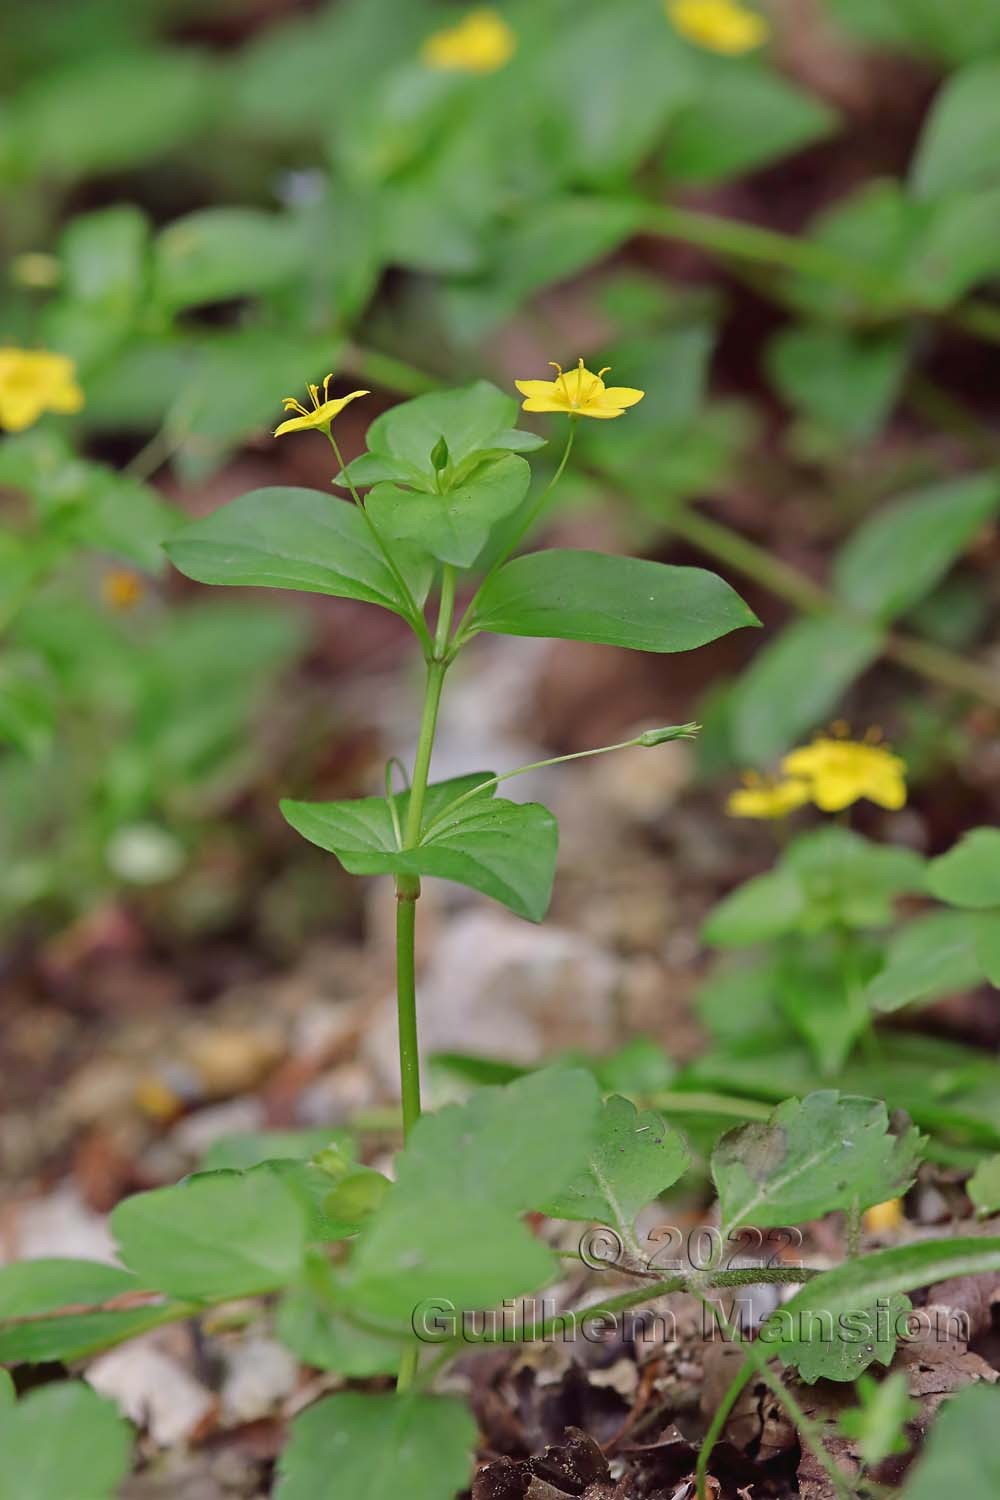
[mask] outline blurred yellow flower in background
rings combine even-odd
[[[810,789],[806,782],[794,779],[781,781],[767,780],[752,772],[747,772],[743,776],[744,785],[730,794],[727,803],[727,811],[730,816],[760,819],[775,819],[784,817],[810,800]]]
[[[106,606],[117,612],[123,612],[133,609],[141,600],[145,592],[145,584],[140,576],[126,569],[113,569],[104,575],[101,581],[101,596]]]
[[[360,397],[370,394],[368,390],[357,390],[342,398],[330,399],[328,395],[329,384],[333,377],[332,373],[326,375],[323,384],[321,402],[319,387],[314,384],[309,384],[308,389],[312,402],[312,409],[306,407],[293,397],[283,398],[283,405],[286,411],[293,410],[300,414],[281,423],[275,431],[275,437],[296,431],[317,429],[321,430],[328,429],[334,418],[351,402]]]
[[[517,49],[517,39],[513,30],[495,9],[479,8],[469,12],[453,26],[435,32],[425,42],[421,51],[422,60],[430,67],[444,71],[460,71],[486,75],[499,70],[509,62]]]
[[[808,746],[796,749],[784,757],[780,767],[786,775],[806,780],[809,784],[809,797],[823,812],[839,812],[863,797],[889,810],[901,809],[906,803],[905,762],[872,737],[862,742],[830,736],[819,736]]]
[[[523,410],[531,412],[565,412],[575,416],[586,416],[601,419],[610,419],[622,415],[625,408],[631,407],[643,399],[645,392],[627,387],[606,387],[602,378],[609,366],[595,374],[586,369],[581,357],[577,368],[565,373],[558,364],[550,362],[559,374],[554,381],[534,380],[516,380],[514,385],[526,398],[522,404]]]
[[[84,403],[83,393],[76,381],[75,363],[65,355],[37,350],[26,350],[14,347],[1,347],[0,352],[0,427],[10,431],[20,431],[32,425],[46,411],[69,414],[79,411]]]
[[[688,40],[708,50],[728,55],[738,55],[757,48],[766,41],[770,30],[767,19],[735,0],[665,0],[667,16],[677,31]]]

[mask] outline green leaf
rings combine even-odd
[[[856,1380],[874,1361],[887,1367],[894,1357],[900,1332],[904,1331],[906,1316],[911,1310],[910,1299],[898,1293],[888,1298],[857,1305],[840,1313],[839,1317],[804,1319],[794,1333],[782,1338],[777,1351],[783,1364],[795,1368],[802,1380],[809,1384],[825,1379],[843,1382]],[[766,1325],[769,1335],[780,1326],[775,1322]]]
[[[3,1369],[0,1373],[0,1410],[14,1404],[16,1400],[16,1391],[12,1377],[7,1370]]]
[[[802,326],[785,329],[773,338],[767,348],[767,368],[780,394],[795,410],[812,419],[836,435],[865,443],[881,431],[898,397],[907,364],[909,349],[907,336],[898,330],[864,332],[819,326]]]
[[[846,926],[862,930],[888,926],[894,918],[894,898],[906,894],[923,894],[925,890],[925,859],[906,847],[876,844],[847,828],[829,824],[800,835],[789,844],[781,863],[801,880],[808,907],[802,923],[803,930],[815,931]]]
[[[931,861],[928,870],[928,888],[937,898],[954,906],[972,909],[1000,908],[1000,828],[982,827],[967,832],[951,850]]]
[[[405,616],[406,604],[364,518],[356,506],[312,490],[297,488],[269,488],[252,491],[175,534],[164,548],[176,567],[187,576],[201,583],[284,588],[367,601]],[[423,563],[406,571],[418,604],[425,597],[430,580],[430,565]]]
[[[702,940],[712,946],[725,948],[750,946],[768,941],[796,929],[805,910],[806,900],[801,882],[791,869],[780,867],[749,880],[725,897],[713,908],[702,929]]]
[[[56,722],[55,686],[45,674],[43,663],[31,653],[18,653],[8,650],[0,664],[0,743],[11,744],[31,759],[40,759],[51,745]]]
[[[598,1089],[590,1073],[554,1068],[529,1075],[502,1088],[479,1090],[464,1104],[421,1117],[397,1163],[397,1186],[363,1230],[348,1270],[351,1306],[410,1328],[415,1309],[425,1300],[446,1297],[457,1308],[483,1308],[544,1285],[557,1266],[551,1252],[520,1222],[520,1215],[554,1197],[584,1166],[593,1139],[599,1104]]]
[[[1000,64],[992,57],[970,63],[950,76],[942,85],[925,120],[910,171],[910,185],[915,194],[926,197],[950,193],[958,189],[996,186],[1000,181],[1000,165],[997,160],[996,141],[1000,126]]]
[[[354,1141],[349,1131],[330,1127],[299,1130],[269,1130],[234,1134],[221,1137],[212,1143],[200,1161],[200,1170],[205,1171],[228,1169],[247,1170],[270,1160],[308,1160],[326,1148],[334,1146],[346,1153],[348,1160],[353,1158]]]
[[[70,1305],[97,1305],[139,1288],[140,1284],[132,1273],[111,1265],[83,1260],[49,1258],[14,1262],[0,1267],[0,1318],[23,1318],[56,1311]]]
[[[41,178],[52,176],[63,179],[121,170],[152,159],[196,135],[214,110],[219,94],[215,71],[205,55],[192,49],[168,49],[161,46],[156,51],[103,53],[84,57],[64,69],[45,69],[11,104],[5,119],[2,144],[23,173]]]
[[[1000,1420],[1000,1393],[992,1385],[974,1384],[950,1397],[936,1414],[922,1454],[908,1476],[901,1500],[939,1500],[946,1495],[965,1496],[1000,1491],[1000,1451],[996,1441],[997,1425]]]
[[[322,1261],[312,1268],[309,1282],[289,1289],[282,1298],[276,1313],[275,1333],[301,1361],[318,1369],[331,1370],[348,1377],[360,1379],[382,1374],[394,1374],[398,1371],[403,1344],[401,1340],[372,1331],[351,1320],[350,1302],[345,1299],[342,1312],[336,1305],[336,1286],[328,1264]],[[320,1295],[320,1287],[327,1287],[327,1295]]]
[[[541,921],[550,900],[558,837],[553,815],[539,804],[519,804],[494,797],[494,786],[460,804],[453,813],[446,812],[450,804],[488,778],[490,773],[476,773],[430,787],[425,801],[423,842],[411,849],[400,849],[388,801],[375,797],[326,804],[283,800],[280,807],[287,821],[306,839],[335,854],[348,873],[436,876],[471,887],[509,907],[512,911],[533,921]],[[405,824],[410,793],[404,792],[395,797],[400,826]]]
[[[260,293],[294,278],[306,261],[307,248],[299,225],[291,218],[243,207],[215,207],[202,209],[174,221],[159,234],[154,246],[154,296],[171,310]]]
[[[63,1500],[71,1495],[76,1500],[113,1500],[128,1471],[132,1432],[112,1402],[100,1396],[85,1383],[68,1381],[50,1384],[27,1393],[16,1405],[0,1408],[0,1500]]]
[[[615,1094],[604,1103],[597,1135],[586,1166],[544,1209],[554,1218],[592,1221],[614,1226],[627,1241],[633,1237],[636,1215],[682,1175],[691,1160],[684,1137],[653,1111],[638,1112],[631,1102]]]
[[[201,1298],[254,1295],[281,1287],[296,1278],[301,1268],[307,1234],[306,1213],[299,1199],[274,1173],[259,1170],[245,1174],[227,1172],[203,1174],[176,1186],[157,1189],[125,1199],[111,1214],[111,1226],[124,1261],[146,1285],[177,1296]]]
[[[347,1500],[348,1496],[374,1500],[449,1500],[468,1483],[478,1433],[475,1421],[461,1401],[447,1397],[342,1392],[319,1401],[293,1420],[290,1440],[279,1460],[275,1500]]]
[[[967,914],[960,912],[938,911],[914,919],[891,938],[887,948],[884,966],[867,987],[868,1001],[876,1011],[887,1013],[917,1002],[925,1004],[974,987],[982,981],[983,970],[977,955],[974,924]]]
[[[976,959],[986,977],[994,987],[1000,988],[1000,910],[974,914],[972,921]]]
[[[836,592],[849,606],[885,623],[906,611],[932,590],[981,529],[1000,508],[1000,474],[978,474],[937,483],[894,501],[857,529],[835,560],[833,578]]]
[[[83,1358],[169,1323],[191,1315],[195,1308],[189,1303],[176,1301],[156,1303],[137,1307],[33,1318],[0,1326],[0,1360],[12,1363],[48,1363],[56,1360],[69,1361]]]
[[[921,1143],[919,1133],[911,1127],[901,1138],[890,1134],[886,1106],[881,1101],[827,1091],[814,1092],[801,1101],[791,1098],[776,1108],[767,1124],[752,1122],[724,1134],[712,1155],[712,1174],[719,1196],[723,1224],[727,1230],[749,1222],[763,1227],[800,1223],[842,1207],[863,1209],[902,1193],[914,1179]]]
[[[104,316],[125,325],[138,308],[145,290],[149,224],[145,214],[133,204],[122,204],[72,218],[60,239],[59,252],[63,265],[65,294],[69,298],[85,304],[98,306]]]
[[[473,624],[474,629],[510,635],[583,640],[654,652],[673,652],[693,649],[743,626],[760,624],[729,584],[708,571],[592,552],[551,549],[512,559],[487,581],[478,598]]]
[[[356,485],[389,479],[437,492],[438,474],[432,455],[443,440],[450,456],[445,485],[462,481],[483,456],[505,450],[529,451],[543,444],[534,434],[514,430],[518,409],[517,401],[487,381],[479,381],[465,388],[425,394],[393,407],[372,421],[367,433],[368,453],[347,467]]]
[[[403,489],[392,483],[377,483],[367,496],[366,507],[382,535],[389,541],[411,543],[443,562],[465,569],[472,566],[488,541],[492,527],[519,507],[530,484],[531,470],[525,460],[513,454],[479,465],[465,480],[439,495]]]
[[[1000,1212],[1000,1153],[982,1160],[966,1185],[966,1190],[975,1207],[978,1216],[983,1217]]]
[[[855,1042],[869,1029],[870,1012],[863,988],[865,974],[880,963],[878,948],[863,947],[856,939],[847,949],[841,933],[835,929],[832,933],[813,934],[779,948],[772,986],[779,1007],[799,1035],[806,1041],[824,1079],[839,1074]]]
[[[882,647],[880,633],[867,623],[832,614],[797,620],[756,654],[736,686],[730,711],[733,749],[738,761],[766,767],[804,734],[826,720],[852,682],[876,660]]]
[[[909,1443],[904,1430],[906,1423],[919,1414],[919,1404],[910,1399],[907,1375],[902,1371],[896,1371],[878,1383],[871,1376],[863,1376],[858,1383],[859,1406],[842,1414],[839,1424],[840,1431],[852,1440],[866,1465],[875,1466],[891,1455],[907,1451]]]
[[[875,1252],[855,1258],[808,1282],[781,1308],[777,1309],[762,1326],[759,1336],[777,1353],[779,1342],[796,1343],[802,1328],[828,1315],[836,1318],[876,1302],[954,1277],[984,1274],[1000,1270],[1000,1238],[968,1238],[928,1241]]]
[[[780,159],[831,133],[837,122],[835,114],[815,97],[793,86],[771,69],[750,64],[735,67],[727,60],[719,68],[709,63],[693,98],[677,111],[668,124],[664,169],[668,178],[677,183],[706,185],[731,179]]]

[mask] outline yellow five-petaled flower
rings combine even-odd
[[[809,745],[794,750],[784,757],[780,767],[787,776],[806,780],[810,788],[810,798],[823,812],[837,812],[864,798],[890,810],[901,809],[906,803],[905,762],[886,747],[871,739],[861,742],[821,735]]]
[[[769,26],[764,17],[735,0],[666,0],[667,15],[676,30],[688,40],[708,50],[727,55],[738,55],[759,47],[768,38]]]
[[[274,437],[301,430],[328,430],[334,418],[351,402],[371,393],[365,390],[357,390],[342,398],[330,399],[327,394],[329,385],[333,373],[326,375],[323,384],[321,401],[319,387],[312,383],[308,387],[312,405],[311,410],[292,397],[283,398],[283,405],[286,411],[296,411],[300,415],[285,420],[275,429]]]
[[[516,52],[517,36],[501,15],[493,8],[479,8],[469,12],[453,26],[435,32],[423,43],[421,58],[428,66],[441,71],[465,72],[484,75],[497,71],[505,66]]]
[[[784,779],[768,781],[752,772],[744,775],[744,786],[731,794],[726,805],[731,816],[757,818],[781,818],[809,801],[827,813],[839,812],[863,798],[892,811],[902,808],[906,801],[905,762],[880,741],[879,731],[871,731],[863,742],[846,738],[846,727],[837,725],[832,734],[818,736],[811,744],[789,752],[780,763]]]
[[[524,395],[523,410],[531,412],[564,412],[574,416],[584,416],[601,419],[615,418],[644,398],[643,390],[626,387],[607,387],[602,378],[609,366],[595,374],[586,369],[581,357],[577,368],[566,372],[557,364],[550,362],[559,374],[555,380],[516,380],[514,385]]]
[[[14,347],[2,347],[0,351],[0,427],[10,431],[21,431],[35,423],[46,410],[67,415],[79,411],[84,403],[83,393],[76,381],[75,363],[65,355],[39,350],[27,350]]]

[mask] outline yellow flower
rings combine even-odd
[[[124,569],[113,569],[103,576],[101,583],[101,593],[104,603],[111,609],[118,612],[130,611],[142,598],[145,592],[143,580],[136,574]]]
[[[824,812],[839,812],[863,797],[887,809],[898,810],[906,803],[905,762],[871,737],[863,742],[820,735],[808,746],[799,748],[786,755],[781,764],[782,771],[787,775],[808,781],[810,799]]]
[[[727,811],[730,816],[760,819],[775,819],[785,817],[810,799],[809,784],[799,780],[769,781],[751,772],[744,775],[744,786],[730,794],[727,803]]]
[[[313,409],[308,409],[293,397],[283,398],[283,405],[286,411],[294,410],[300,414],[281,423],[275,431],[275,437],[291,432],[311,429],[328,430],[333,420],[349,403],[358,398],[370,394],[368,390],[358,390],[338,399],[328,399],[328,388],[333,374],[327,374],[323,382],[321,402],[319,387],[312,383],[308,387]]]
[[[863,1220],[866,1230],[872,1234],[889,1234],[901,1228],[905,1221],[902,1200],[897,1197],[872,1206],[864,1213]]]
[[[513,30],[495,9],[479,8],[469,12],[453,26],[435,32],[424,42],[421,52],[422,61],[436,70],[466,72],[485,75],[499,70],[509,62],[517,49],[517,39]]]
[[[515,387],[527,398],[523,403],[523,410],[531,412],[566,412],[573,416],[585,416],[601,419],[611,419],[622,415],[625,408],[633,406],[643,399],[644,391],[626,387],[606,387],[602,378],[609,366],[595,374],[586,369],[581,358],[576,369],[564,373],[559,365],[550,362],[559,374],[557,380],[516,380]]]
[[[66,356],[45,351],[26,350],[13,347],[2,347],[0,351],[0,426],[11,431],[20,431],[32,425],[46,410],[66,414],[80,410],[84,402],[84,396],[75,379],[75,363]]]
[[[688,40],[708,50],[729,55],[738,55],[757,48],[768,38],[770,28],[765,18],[734,0],[666,0],[667,16],[677,31]]]

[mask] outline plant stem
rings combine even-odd
[[[396,949],[397,1005],[403,1133],[404,1143],[421,1114],[421,1103],[415,973],[415,933],[416,903],[420,893],[419,877],[399,875],[396,880]],[[415,848],[420,842],[423,810],[442,688],[447,668],[446,656],[454,608],[456,581],[454,568],[444,565],[438,617],[432,651],[428,653],[425,692],[403,839],[403,849]],[[419,1349],[405,1348],[401,1357],[396,1391],[404,1392],[413,1386],[419,1363]]]
[[[590,758],[629,748],[644,746],[646,742],[641,734],[626,741],[540,760],[488,778],[455,799],[424,831],[423,838],[427,839],[444,823],[450,819],[458,807],[488,789],[520,775],[585,758]],[[667,739],[693,738],[699,726],[692,724],[677,727],[677,734],[663,737],[665,743]]]
[[[422,612],[418,606],[407,583],[367,510],[348,472],[340,449],[331,428],[327,427],[326,434],[355,505],[359,509],[380,552],[398,588],[405,610],[405,615],[421,642],[426,654],[430,647],[430,638]]]

